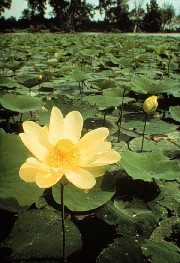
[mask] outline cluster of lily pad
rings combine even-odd
[[[116,233],[116,238],[97,257],[97,262],[118,262],[116,258],[121,258],[122,262],[137,262],[178,263],[180,259],[177,236],[179,232],[179,193],[178,189],[179,179],[179,134],[180,108],[178,101],[180,96],[179,81],[180,62],[179,57],[179,38],[171,37],[134,37],[112,34],[94,34],[34,35],[30,34],[20,35],[7,34],[2,36],[0,44],[2,52],[1,60],[0,93],[1,116],[0,145],[1,149],[0,168],[0,208],[6,210],[17,213],[18,218],[12,230],[9,238],[3,242],[3,247],[12,247],[13,252],[9,259],[40,258],[55,258],[62,257],[60,217],[54,204],[60,204],[60,188],[58,183],[52,187],[53,205],[48,202],[47,192],[33,184],[24,182],[19,176],[19,168],[30,155],[17,134],[22,131],[22,121],[29,120],[36,122],[40,125],[46,125],[49,121],[51,110],[54,106],[58,107],[64,115],[73,110],[81,112],[84,120],[84,134],[93,129],[104,126],[110,130],[109,138],[115,150],[121,154],[121,161],[117,164],[109,166],[105,175],[98,178],[95,186],[88,191],[84,191],[69,183],[65,186],[64,201],[68,214],[80,220],[79,214],[85,218],[92,217],[102,219],[108,226],[114,226]],[[66,246],[68,256],[81,249],[82,239],[79,230],[72,221],[67,218],[66,223],[67,239]],[[143,150],[141,151],[145,115],[143,109],[143,103],[149,96],[158,96],[158,110],[147,116]],[[36,209],[26,210],[34,204]],[[42,233],[50,227],[46,236]],[[49,240],[45,246],[45,239]]]

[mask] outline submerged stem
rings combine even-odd
[[[144,151],[143,150],[144,141],[145,131],[147,119],[148,114],[145,114],[145,119],[144,124],[143,135],[141,148],[140,152]]]
[[[66,255],[65,251],[66,253],[66,249],[65,234],[65,225],[64,220],[65,222],[64,209],[64,185],[65,184],[61,183],[61,219],[62,223],[63,239],[63,263],[67,262],[66,261]]]

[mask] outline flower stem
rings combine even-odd
[[[67,262],[66,261],[66,257],[65,253],[66,255],[65,251],[66,249],[65,230],[65,225],[64,220],[65,222],[64,209],[64,185],[65,184],[61,183],[61,219],[62,223],[63,239],[63,263]]]
[[[146,125],[148,114],[145,114],[144,126],[143,133],[142,143],[140,152],[144,151],[143,150],[144,141],[145,131]]]
[[[124,89],[123,94],[121,106],[121,108],[119,108],[119,117],[118,122],[117,122],[119,127],[118,128],[118,135],[117,142],[120,142],[120,137],[121,129],[122,119],[123,113],[124,101],[125,93],[126,89]]]
[[[105,108],[104,112],[103,123],[103,128],[105,125],[106,113],[107,113]]]

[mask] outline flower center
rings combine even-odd
[[[46,157],[46,162],[49,166],[58,168],[59,167],[64,169],[68,169],[74,167],[78,165],[80,160],[80,152],[77,146],[74,144],[68,139],[62,139],[57,142],[57,144],[50,149]]]

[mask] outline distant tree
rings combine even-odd
[[[67,10],[69,6],[69,1],[63,0],[49,0],[49,4],[53,9],[53,11],[52,12],[55,18],[55,20],[56,26],[62,26],[67,20]]]
[[[30,21],[31,19],[31,11],[28,9],[24,9],[22,13],[22,17],[20,18],[25,19]]]
[[[164,4],[161,9],[162,17],[162,28],[164,29],[170,25],[174,16],[175,16],[175,10],[172,4]]]
[[[47,0],[27,0],[28,6],[31,13],[31,20],[32,24],[33,24],[37,22],[43,22],[44,17],[46,8],[46,4]]]
[[[117,0],[116,3],[116,5],[109,8],[107,11],[106,17],[112,25],[113,26],[118,29],[122,31],[128,31],[130,30],[131,22],[129,16],[128,8],[129,9],[127,2],[129,1],[125,0]]]
[[[143,20],[145,15],[145,10],[143,9],[143,5],[145,0],[134,0],[133,3],[134,6],[130,13],[130,17],[134,27],[133,32],[141,31],[142,23]]]
[[[156,1],[157,0],[150,0],[150,4],[147,4],[147,11],[144,17],[143,24],[145,31],[150,32],[160,32],[162,28],[162,13]]]
[[[10,9],[11,8],[12,0],[0,0],[0,17],[5,10],[6,9]]]
[[[93,7],[91,4],[87,4],[85,0],[81,1],[82,0],[71,0],[67,1],[63,0],[49,0],[49,4],[53,7],[53,11],[55,18],[56,25],[64,30],[68,31],[81,30],[93,15]]]
[[[105,18],[106,16],[107,12],[110,7],[116,3],[116,1],[112,0],[99,0],[99,4],[98,9],[100,10],[100,14],[106,13],[105,14]]]
[[[85,29],[85,28],[88,22],[89,24],[90,18],[93,18],[94,14],[94,10],[92,5],[86,3],[86,0],[80,1],[82,0],[71,0],[71,2],[69,8],[69,21],[71,22],[71,26],[73,30],[80,30]]]
[[[6,27],[10,29],[12,29],[16,27],[16,22],[17,22],[15,17],[12,16],[7,19],[6,20]]]

